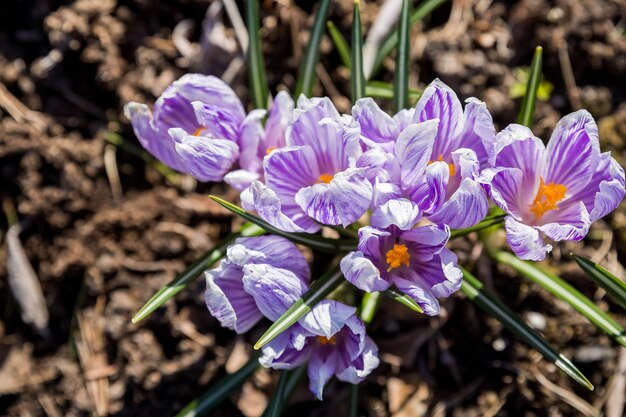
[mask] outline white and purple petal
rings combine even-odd
[[[536,228],[522,223],[510,216],[506,216],[505,220],[506,240],[513,252],[520,258],[526,260],[540,261],[545,259],[546,253],[552,251],[552,246],[545,243],[544,239]]]

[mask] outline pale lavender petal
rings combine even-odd
[[[359,241],[357,249],[365,255],[369,259],[377,263],[379,260],[384,262],[384,257],[381,251],[381,247],[385,246],[386,241],[393,238],[389,231],[381,230],[368,226],[364,226],[359,229],[358,233]]]
[[[257,181],[251,185],[250,189],[253,199],[255,208],[260,217],[278,229],[288,232],[299,232],[316,233],[321,227],[309,217],[296,205],[284,207],[276,194],[273,190]],[[285,214],[283,210],[289,214]],[[299,210],[299,214],[296,210]]]
[[[403,130],[411,124],[413,123],[413,119],[415,115],[415,107],[410,109],[403,109],[401,110],[393,116],[393,119],[397,124],[399,131]]]
[[[236,161],[239,154],[239,148],[235,143],[229,140],[221,139],[213,139],[186,134],[184,130],[177,128],[171,128],[168,133],[176,140],[175,149],[181,160],[185,164],[185,171],[200,181],[221,181],[226,173],[230,170]]]
[[[546,183],[564,184],[567,188],[567,195],[575,196],[578,192],[582,191],[587,187],[595,168],[596,159],[600,154],[597,125],[590,114],[585,110],[581,110],[563,117],[556,126],[546,149],[546,164],[542,173]]]
[[[269,115],[265,125],[264,141],[265,153],[268,149],[279,148],[286,146],[286,130],[293,117],[294,104],[293,100],[287,91],[281,91],[275,97],[269,110]]]
[[[313,148],[306,146],[300,147],[288,147],[279,149],[272,152],[264,160],[265,183],[269,187],[280,197],[282,201],[294,201],[296,193],[301,189],[316,183],[321,173],[312,149]]]
[[[462,106],[458,98],[452,89],[438,79],[435,79],[425,90],[416,105],[413,122],[423,122],[429,120],[439,119],[439,123],[436,137],[432,153],[427,156],[433,159],[437,159],[439,154],[445,157],[450,154],[450,152],[458,147],[455,141],[463,129],[463,111]]]
[[[323,390],[325,385],[336,372],[337,365],[335,361],[331,360],[331,356],[326,356],[318,351],[314,351],[311,356],[307,368],[307,372],[309,379],[309,389],[319,401],[323,400]]]
[[[391,200],[400,198],[402,196],[402,192],[399,186],[394,183],[381,182],[377,179],[376,179],[373,186],[373,192],[372,201],[370,205],[370,210],[375,210],[382,205]]]
[[[520,170],[522,174],[521,181],[521,186],[524,191],[523,196],[523,204],[528,205],[533,201],[539,185],[539,177],[544,167],[546,151],[542,141],[533,135],[531,131],[527,127],[515,124],[511,124],[496,136],[496,141],[494,145],[494,154],[492,158],[492,166],[496,167],[511,168],[516,168]]]
[[[380,270],[373,264],[371,260],[365,257],[362,251],[349,252],[340,262],[340,268],[345,278],[356,287],[367,292],[382,291],[387,289],[390,285],[387,281],[382,278]]]
[[[351,168],[335,175],[329,184],[317,184],[302,189],[297,192],[295,198],[297,203],[303,211],[322,224],[347,226],[359,219],[369,208],[372,197],[372,186],[365,176],[363,169]]]
[[[521,259],[539,261],[545,259],[546,253],[552,251],[552,246],[545,243],[544,239],[536,228],[521,223],[508,215],[505,219],[506,239],[513,252]]]
[[[488,212],[489,206],[489,201],[485,192],[478,182],[469,178],[464,178],[459,187],[441,207],[432,214],[428,216],[429,220],[435,223],[441,223],[446,224],[455,229],[466,228],[473,226],[477,224],[484,219]]]
[[[364,380],[373,370],[377,368],[380,362],[378,355],[378,348],[371,338],[365,335],[364,345],[363,350],[359,359],[358,363],[354,363],[350,366],[337,373],[337,377],[339,380],[351,383],[356,384]]]
[[[242,120],[238,115],[233,115],[219,105],[211,105],[198,101],[191,102],[197,122],[198,134],[207,138],[226,139],[237,142],[239,130],[239,126]],[[186,133],[193,133],[193,131],[189,131]]]
[[[401,240],[408,244],[410,252],[411,262],[424,262],[432,260],[435,255],[441,252],[447,243],[450,237],[450,229],[448,225],[442,224],[436,225],[424,225],[408,231],[402,232],[399,236]]]
[[[377,143],[383,143],[395,141],[400,132],[397,124],[392,117],[380,109],[380,108],[372,98],[364,98],[356,101],[352,109],[352,114],[354,118],[359,124],[361,128],[361,134],[365,137]]]
[[[375,210],[370,219],[370,225],[376,228],[385,229],[392,225],[397,227],[402,230],[410,230],[421,218],[421,214],[417,204],[409,200],[402,198],[404,199],[396,199],[388,201]]]
[[[260,179],[260,175],[258,173],[249,171],[244,169],[239,169],[227,173],[224,177],[224,181],[229,185],[235,189],[241,192],[246,189],[254,182]]]
[[[393,282],[398,289],[410,297],[421,307],[425,314],[433,316],[438,314],[440,310],[440,306],[439,302],[432,292],[431,288],[414,273],[411,273],[408,279],[394,275]]]
[[[258,361],[263,367],[277,369],[292,369],[304,363],[308,360],[311,353],[311,348],[313,344],[305,344],[299,347],[293,342],[299,339],[298,336],[305,332],[297,322],[287,330],[279,335],[264,346],[261,350],[262,354]]]
[[[482,172],[478,182],[485,185],[492,199],[502,210],[518,219],[522,219],[523,214],[526,209],[524,206],[528,191],[524,192],[522,182],[522,173],[520,169],[516,168],[491,168]]]
[[[488,166],[488,149],[492,149],[495,141],[496,133],[493,121],[485,103],[474,98],[467,99],[464,113],[465,117],[464,127],[457,144],[458,148],[467,148],[471,149],[475,152],[481,168],[483,169]]]
[[[322,300],[312,308],[312,310],[303,317],[299,322],[304,329],[317,336],[323,336],[329,339],[342,329],[349,317],[353,316],[356,312],[356,308],[348,306],[339,302],[332,300]]]
[[[432,213],[439,209],[446,199],[448,183],[450,178],[450,172],[448,164],[444,162],[438,161],[427,166],[425,178],[410,195],[411,199],[418,204],[421,210],[425,213]]]
[[[275,321],[295,303],[298,299],[308,288],[299,277],[289,270],[277,268],[266,264],[251,264],[243,266],[243,287],[245,291],[253,297],[255,303],[264,316],[273,321]]]
[[[476,178],[479,174],[481,170],[481,165],[477,156],[473,149],[465,148],[459,148],[451,153],[452,159],[456,170],[455,174],[459,174],[460,178]]]
[[[288,240],[282,237],[273,235],[241,238],[236,239],[235,243],[227,248],[227,258],[234,264],[242,268],[246,265],[251,264],[268,264],[278,268],[287,269],[296,274],[306,285],[310,280],[310,272],[308,264],[303,254],[295,244]]]
[[[252,297],[243,290],[242,273],[239,268],[233,268],[227,261],[223,261],[218,268],[205,272],[206,283],[205,300],[208,309],[212,316],[216,318],[220,322],[222,326],[235,331],[240,334],[246,332],[256,324],[263,316],[257,307]]]
[[[265,155],[265,151],[259,155],[259,150],[264,132],[263,129],[262,121],[266,114],[264,110],[257,109],[250,112],[246,117],[239,128],[237,142],[240,148],[239,164],[241,168],[254,172],[261,172],[262,168],[262,162]]]
[[[153,125],[150,110],[145,104],[131,102],[124,107],[125,116],[130,120],[136,135],[141,145],[157,159],[173,169],[182,172],[186,172],[185,166],[176,152],[175,147],[175,142],[171,136],[165,131],[159,131]]]
[[[610,178],[600,183],[599,191],[595,195],[593,206],[590,216],[592,222],[606,215],[617,208],[626,195],[625,186],[625,178],[624,169],[609,155],[610,160],[609,177]]]
[[[191,133],[198,127],[194,115],[190,102],[199,101],[208,105],[218,106],[241,122],[245,116],[245,112],[241,102],[230,86],[217,77],[198,74],[186,74],[169,86],[155,103],[154,110],[155,122],[170,127],[181,127]]]
[[[434,142],[437,132],[438,120],[431,120],[426,122],[418,124],[413,124],[404,129],[399,136],[396,143],[395,152],[397,158],[400,166],[400,172],[401,182],[404,189],[411,189],[419,183],[423,177],[431,157]]]
[[[582,240],[587,234],[591,223],[589,215],[585,206],[581,201],[579,204],[574,204],[564,209],[556,210],[551,213],[556,218],[554,222],[544,224],[536,227],[554,241],[569,240]]]

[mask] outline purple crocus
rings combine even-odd
[[[354,117],[361,125],[363,141],[369,148],[357,162],[357,166],[368,166],[370,179],[374,184],[374,200],[379,204],[389,199],[403,197],[416,201],[424,216],[435,223],[444,223],[453,228],[464,228],[474,225],[484,218],[488,210],[488,198],[477,181],[480,171],[487,167],[487,151],[495,137],[495,131],[491,117],[484,103],[474,98],[469,98],[464,111],[456,94],[447,85],[436,79],[426,89],[413,111],[403,111],[392,118],[381,111],[371,99],[360,99],[353,108]]]
[[[336,375],[338,379],[355,384],[363,380],[379,364],[378,349],[374,342],[367,336],[364,323],[355,315],[356,309],[333,300],[324,300],[314,306],[312,310],[299,321],[262,348],[260,362],[263,366],[278,369],[292,369],[308,361],[308,374],[312,393],[321,401],[324,386],[332,376]],[[245,290],[252,295],[260,311],[268,318],[274,322],[308,289],[294,275],[268,265],[246,265],[243,281]]]
[[[601,153],[599,145],[597,126],[591,115],[584,109],[563,117],[556,127],[547,146],[526,127],[512,124],[497,135],[494,147],[489,157],[493,167],[483,172],[482,179],[496,204],[508,214],[505,220],[507,241],[515,254],[522,259],[541,261],[553,247],[544,241],[544,235],[555,241],[583,239],[587,234],[590,224],[614,210],[626,194],[624,169],[611,157],[609,152]]]
[[[320,229],[320,224],[346,226],[354,222],[368,209],[372,196],[372,187],[365,175],[365,168],[356,168],[356,160],[361,152],[358,124],[348,117],[341,117],[328,98],[307,99],[302,95],[294,112],[294,120],[288,130],[286,147],[273,151],[263,160],[265,183],[257,182],[252,185],[251,190],[255,209],[264,220],[285,231],[313,233]]]
[[[347,280],[357,287],[367,292],[382,291],[393,285],[416,301],[427,315],[439,314],[440,306],[437,298],[448,297],[459,289],[462,281],[462,274],[457,265],[457,256],[445,247],[450,235],[450,228],[446,225],[428,225],[415,227],[421,217],[419,208],[415,203],[406,199],[388,200],[371,217],[371,226],[362,227],[359,231],[358,250],[348,254],[341,260],[340,267]]]
[[[235,168],[240,168],[226,178],[233,187],[242,190],[258,179],[261,172],[263,156],[268,148],[284,145],[284,131],[293,111],[293,102],[287,93],[279,93],[273,103],[268,120],[268,128],[264,131],[261,121],[267,112],[263,110],[254,110],[247,115],[241,102],[232,89],[219,78],[197,74],[187,74],[169,86],[157,100],[152,111],[144,104],[132,102],[125,106],[125,113],[132,123],[135,133],[143,147],[159,160],[175,170],[189,174],[201,181],[221,181],[227,173]]]
[[[282,237],[274,236],[259,236],[261,237],[240,238],[227,248],[227,254],[218,267],[205,273],[206,283],[205,301],[210,312],[222,325],[239,333],[244,333],[252,327],[263,317],[263,312],[256,306],[254,297],[248,293],[244,287],[244,278],[247,271],[255,271],[259,268],[270,268],[292,278],[290,282],[300,282],[300,287],[305,288],[310,279],[310,273],[308,265],[303,255],[295,245]]]

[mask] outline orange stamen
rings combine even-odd
[[[403,244],[394,244],[393,248],[386,252],[386,262],[388,263],[389,267],[387,271],[388,272],[403,265],[410,267],[410,255],[407,246]]]
[[[453,163],[449,163],[447,164],[449,168],[450,177],[454,176],[454,175],[456,171],[455,165]],[[431,165],[432,163],[441,161],[442,162],[444,161],[443,156],[442,154],[439,154],[439,156],[437,160],[436,161],[432,161],[432,160],[428,162],[428,165]]]
[[[324,183],[328,184],[334,177],[335,176],[327,173],[324,173],[319,176],[318,183]]]
[[[334,335],[329,338],[328,338],[324,336],[317,336],[317,340],[319,344],[324,345],[336,345],[336,339],[335,335]]]
[[[201,132],[206,129],[204,126],[200,126],[194,131],[193,136],[200,136]]]
[[[555,210],[559,210],[557,203],[564,199],[568,188],[562,184],[551,183],[545,184],[543,177],[540,177],[540,183],[538,191],[534,200],[530,206],[530,210],[537,218],[541,218],[547,211]]]
[[[274,147],[269,147],[268,149],[267,147],[266,154],[267,155],[268,155],[273,151],[278,148]]]

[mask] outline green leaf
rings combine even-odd
[[[346,40],[336,26],[332,21],[327,21],[327,28],[337,51],[344,65],[350,70],[352,66],[352,61],[350,48]]]
[[[359,390],[359,385],[357,384],[351,384],[350,387],[349,411],[348,417],[358,417]]]
[[[297,385],[306,371],[306,365],[302,365],[292,370],[282,371],[277,387],[267,407],[262,416],[263,417],[275,417],[280,416],[288,400],[291,396]]]
[[[331,0],[322,0],[317,13],[310,36],[310,40],[303,57],[293,96],[297,99],[301,93],[308,97],[311,97],[315,76],[315,68],[319,60],[320,53],[319,48],[320,43],[323,32]]]
[[[235,233],[228,236],[224,239],[214,248],[206,253],[176,277],[147,301],[143,307],[138,311],[132,319],[132,323],[138,323],[147,317],[166,302],[180,292],[188,285],[200,276],[203,272],[225,256],[227,247],[234,242],[236,238],[241,237],[259,236],[265,233],[263,229],[253,224],[247,223],[239,233]]]
[[[451,230],[450,240],[465,236],[473,232],[480,231],[501,223],[504,221],[505,215],[497,215],[493,216],[487,217],[482,221],[474,226],[468,228],[462,229],[455,229]]]
[[[419,313],[423,313],[423,309],[410,297],[393,288],[389,288],[383,292],[386,296],[404,305],[410,309],[414,311]]]
[[[275,322],[270,327],[261,337],[253,347],[258,350],[268,343],[287,329],[310,311],[318,302],[322,300],[339,286],[345,280],[338,268],[335,268],[328,272],[313,283],[308,291],[300,298]]]
[[[403,0],[399,24],[397,32],[399,41],[396,57],[396,62],[394,84],[393,109],[394,113],[404,109],[408,106],[409,94],[409,67],[410,45],[410,0]]]
[[[380,296],[380,292],[374,292],[368,293],[366,292],[363,297],[360,312],[360,316],[363,321],[366,325],[370,324],[375,314],[376,310],[378,306]]]
[[[542,47],[538,46],[535,51],[531,65],[531,69],[525,96],[524,97],[522,102],[518,119],[518,123],[530,128],[532,126],[533,118],[537,96],[537,92],[541,81],[542,63]]]
[[[590,260],[573,254],[575,260],[579,266],[596,284],[605,289],[608,295],[623,308],[626,309],[626,282],[620,279],[599,264],[597,264]]]
[[[352,59],[351,86],[352,102],[354,103],[365,96],[365,81],[363,69],[363,39],[360,10],[360,0],[354,0],[352,30]]]
[[[393,85],[382,81],[368,81],[365,88],[366,96],[387,99],[393,99]],[[421,96],[421,92],[418,90],[410,87],[409,92],[409,98],[412,102],[417,101]]]
[[[212,386],[212,388],[199,398],[192,401],[182,410],[174,417],[199,417],[205,415],[213,409],[229,396],[231,392],[238,388],[260,365],[257,357],[255,354],[244,366],[234,373],[223,378]]]
[[[398,35],[394,30],[380,48],[376,56],[371,76],[373,76],[379,71],[382,66],[384,59],[391,53],[398,43]],[[410,20],[410,24],[412,25],[423,19],[438,7],[448,0],[428,0],[422,2],[411,15]]]
[[[245,0],[245,12],[247,29],[249,34],[249,48],[248,53],[249,63],[248,68],[251,93],[255,107],[261,109],[267,108],[269,91],[265,70],[263,55],[261,46],[260,29],[259,2],[256,0]]]
[[[462,268],[464,279],[462,283],[461,289],[470,300],[499,321],[508,329],[533,348],[540,352],[546,359],[552,362],[560,369],[573,379],[590,390],[595,389],[589,381],[571,362],[571,361],[557,351],[539,334],[532,329],[524,322],[499,299],[484,287],[482,283],[470,273],[466,270]]]
[[[520,259],[511,253],[505,252],[499,252],[494,255],[497,261],[508,265],[512,267],[524,276],[542,287],[555,296],[566,302],[595,325],[601,329],[623,346],[626,346],[626,334],[623,328],[607,314],[601,310],[590,300],[569,284],[557,276],[551,273],[538,268],[535,264]]]
[[[271,225],[260,218],[231,203],[224,200],[218,197],[211,195],[209,197],[224,207],[248,221],[260,227],[269,233],[284,237],[295,243],[310,247],[321,252],[330,253],[349,252],[355,250],[357,243],[355,240],[338,239],[331,239],[312,234],[304,233],[291,233],[285,232]]]

